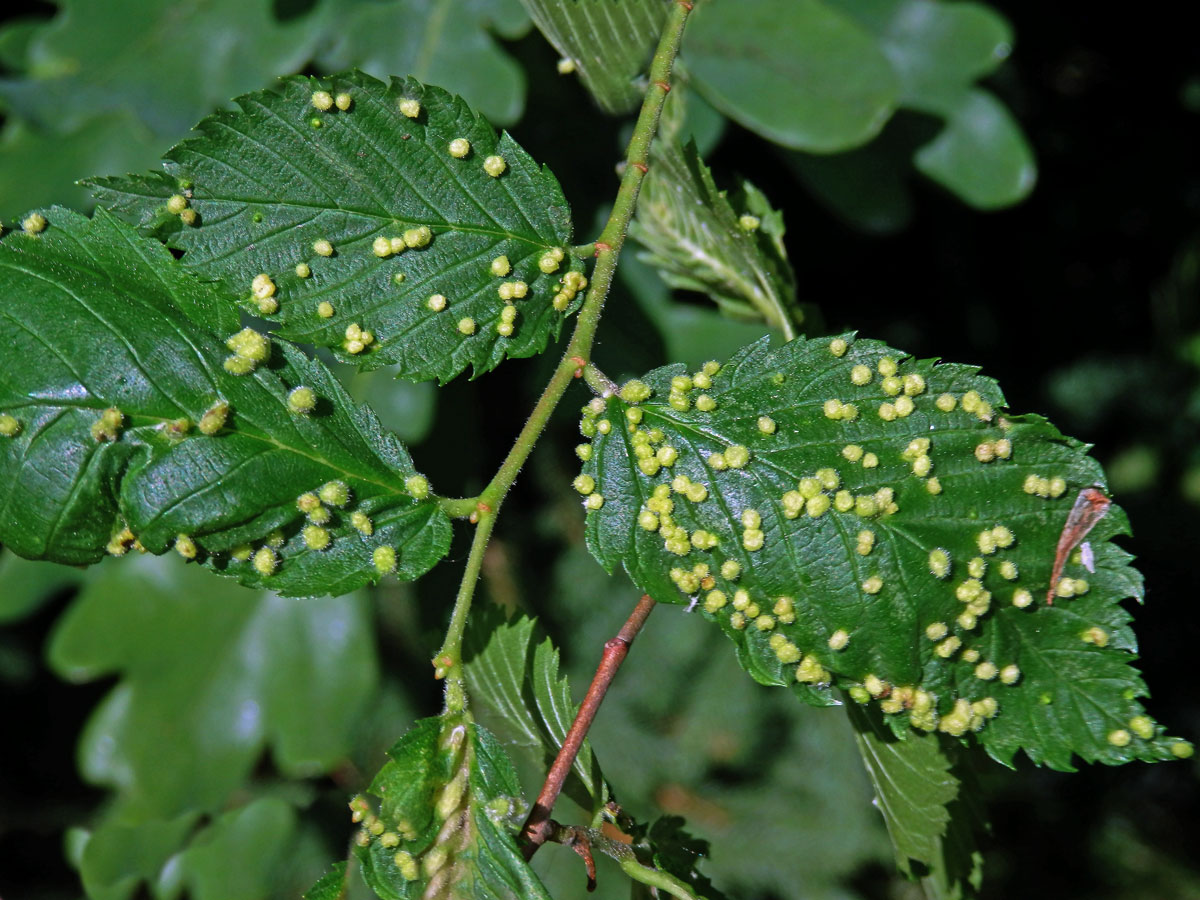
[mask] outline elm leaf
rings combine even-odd
[[[200,283],[174,263],[168,251],[101,210],[93,220],[53,208],[43,214],[49,225],[41,234],[11,233],[0,244],[0,308],[10,337],[0,347],[0,412],[14,423],[15,434],[0,439],[0,541],[21,556],[83,566],[136,546],[156,554],[174,548],[219,572],[290,595],[346,593],[393,569],[403,578],[415,578],[436,563],[449,549],[450,523],[399,440],[382,429],[371,411],[354,405],[326,366],[250,330],[236,331],[237,316],[214,286]],[[250,366],[255,355],[267,357],[251,373],[236,375],[226,369]],[[303,512],[300,496],[319,491],[325,495]]]
[[[743,667],[761,683],[788,685],[810,703],[831,704],[833,685],[877,704],[896,733],[935,730],[962,737],[973,731],[991,756],[1006,763],[1022,748],[1035,762],[1070,770],[1073,753],[1086,761],[1162,760],[1190,752],[1190,745],[1167,736],[1137,702],[1147,689],[1131,663],[1136,646],[1121,600],[1140,595],[1140,578],[1110,538],[1128,531],[1124,515],[1114,505],[1089,535],[1096,571],[1070,555],[1052,606],[1045,601],[1060,535],[1080,491],[1103,483],[1103,472],[1080,445],[1037,416],[1009,416],[998,386],[968,366],[913,359],[880,343],[847,335],[828,340],[794,340],[772,351],[765,339],[740,351],[723,366],[713,362],[690,374],[679,364],[659,369],[586,407],[581,429],[592,441],[576,487],[585,497],[587,546],[608,571],[622,563],[637,586],[662,602],[691,603],[733,639]]]
[[[98,202],[183,252],[182,264],[208,279],[222,280],[247,311],[270,320],[278,336],[332,349],[339,359],[369,370],[396,363],[398,378],[447,381],[471,365],[475,374],[491,370],[505,358],[536,356],[560,330],[565,316],[580,305],[581,263],[565,250],[571,239],[570,211],[556,179],[506,134],[500,135],[461,99],[410,78],[383,83],[358,71],[318,79],[298,76],[281,80],[277,89],[238,97],[239,112],[220,111],[196,125],[197,134],[168,151],[163,173],[93,181]],[[269,297],[254,293],[259,275],[270,278]],[[177,214],[167,208],[173,195],[188,204]]]

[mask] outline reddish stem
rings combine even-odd
[[[585,697],[549,771],[542,789],[524,825],[520,837],[526,860],[530,859],[536,851],[552,834],[553,826],[550,816],[554,805],[607,691],[629,650],[631,644],[643,626],[655,603],[648,594],[642,596],[629,617],[615,637],[605,643],[602,657]]]

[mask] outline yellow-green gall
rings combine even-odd
[[[924,392],[926,388],[926,383],[924,377],[917,373],[911,373],[903,377],[903,385],[904,393],[909,396],[916,396]]]
[[[987,568],[987,562],[981,557],[974,557],[968,561],[967,568],[968,575],[976,579],[982,578],[986,572]]]
[[[585,462],[591,459],[592,455],[592,448],[591,444],[583,443],[585,444],[580,444],[575,447],[575,453],[580,460]]]
[[[511,271],[511,263],[506,255],[501,255],[492,260],[489,267],[491,274],[498,277],[503,277],[508,275]]]
[[[859,386],[863,386],[870,383],[872,376],[870,368],[866,365],[858,364],[851,369],[850,378],[852,383]]]
[[[712,590],[706,596],[704,603],[705,609],[710,613],[715,613],[726,605],[727,601],[727,597],[725,593],[719,590]]]
[[[748,214],[744,214],[739,217],[738,222],[740,228],[746,232],[754,232],[760,227],[761,221],[758,217]]]
[[[447,302],[445,296],[440,294],[434,294],[429,297],[426,302],[427,308],[435,312],[439,312],[445,309]]]
[[[334,104],[336,108],[342,111],[346,111],[351,107],[353,100],[349,93],[341,92],[334,97]]]
[[[226,341],[226,346],[235,353],[237,357],[256,363],[266,361],[270,354],[270,342],[265,336],[250,328],[246,328],[232,336]]]
[[[1115,747],[1124,747],[1131,743],[1132,737],[1129,731],[1122,729],[1117,729],[1108,733],[1106,740]]]
[[[331,537],[329,531],[320,525],[312,524],[307,524],[302,530],[302,537],[306,546],[310,549],[317,551],[322,551],[328,548],[331,542]]]
[[[948,634],[948,626],[943,622],[934,622],[927,626],[925,630],[925,634],[928,639],[932,641],[939,641]]]
[[[589,494],[583,504],[587,510],[597,510],[601,508],[605,502],[603,496],[598,493]]]
[[[307,263],[301,262],[294,267],[294,272],[297,277],[304,279],[308,278],[312,275],[311,268]]]
[[[707,394],[701,394],[696,398],[695,405],[697,409],[703,412],[709,412],[713,410],[717,407],[717,403],[712,397]]]
[[[459,159],[464,158],[469,154],[471,147],[470,142],[464,138],[456,138],[449,143],[448,147],[448,151],[451,156]]]
[[[771,435],[775,433],[777,426],[775,420],[768,416],[759,416],[757,423],[757,427],[760,432],[765,435]]]
[[[198,220],[198,217],[196,211],[188,207],[179,213],[179,217],[182,224],[189,226],[195,225]]]
[[[425,476],[418,474],[408,477],[405,481],[405,489],[409,495],[418,500],[425,500],[430,494],[430,484]]]
[[[229,404],[224,401],[219,401],[211,406],[201,417],[197,427],[202,434],[209,435],[215,435],[225,426],[230,408]]]
[[[805,511],[808,516],[814,518],[818,518],[823,515],[829,510],[831,503],[829,496],[822,493],[807,500],[805,506]]]
[[[333,317],[335,311],[333,305],[327,301],[323,301],[318,304],[317,311],[318,315],[322,318],[329,318]]]
[[[839,651],[843,649],[848,645],[850,637],[849,633],[843,629],[838,629],[830,636],[827,643],[830,648],[835,651]]]
[[[326,111],[333,107],[334,103],[334,98],[330,92],[323,90],[312,92],[310,100],[312,106],[316,109],[322,111]]]
[[[166,204],[166,208],[169,213],[173,215],[178,215],[188,208],[188,199],[180,193],[170,196]]]
[[[9,438],[18,436],[22,429],[22,425],[20,421],[10,414],[0,414],[0,436]]]
[[[1187,759],[1192,757],[1194,753],[1194,746],[1190,742],[1184,741],[1177,741],[1172,743],[1170,749],[1173,756],[1179,759]]]
[[[351,494],[348,485],[342,480],[333,480],[322,485],[318,492],[319,497],[322,502],[340,508],[345,506],[349,503]]]
[[[654,513],[648,509],[644,509],[639,512],[638,519],[639,526],[644,530],[652,532],[658,530],[660,523],[659,517]]]
[[[1142,715],[1131,718],[1128,723],[1130,730],[1139,737],[1143,739],[1150,739],[1154,736],[1155,730],[1153,721],[1150,717]]]
[[[489,176],[498,177],[505,172],[507,168],[507,164],[504,158],[498,155],[490,155],[484,161],[483,166],[484,170]]]
[[[829,350],[832,355],[839,358],[843,356],[847,352],[848,344],[843,338],[836,338],[830,341]]]
[[[1007,527],[1003,525],[996,525],[991,530],[992,540],[996,547],[1001,548],[1008,548],[1014,543],[1015,537],[1012,531]]]
[[[902,388],[902,380],[897,376],[893,375],[885,377],[881,380],[881,388],[888,396],[895,396],[899,394]]]
[[[843,513],[848,512],[854,508],[854,495],[848,490],[838,490],[834,497],[834,508],[838,511]]]
[[[1010,685],[1014,684],[1020,679],[1021,673],[1019,667],[1015,664],[1010,664],[1001,669],[999,675],[1000,680],[1003,684]]]
[[[393,253],[391,241],[388,237],[380,236],[375,238],[372,244],[372,251],[374,255],[382,259],[390,257]]]
[[[576,491],[585,496],[593,492],[595,488],[595,482],[593,477],[587,474],[580,474],[573,480],[573,486]]]
[[[312,249],[315,254],[321,257],[328,257],[332,256],[334,252],[334,248],[331,242],[325,239],[317,239],[312,245]]]
[[[253,567],[261,576],[266,577],[272,575],[276,571],[279,562],[277,554],[270,547],[262,547],[254,554],[253,561]]]
[[[975,677],[981,680],[987,681],[992,680],[998,675],[999,671],[995,664],[989,661],[985,661],[980,663],[975,667],[974,672]]]
[[[661,446],[655,454],[656,460],[663,466],[670,467],[674,465],[678,458],[678,452],[674,447],[668,446]]]
[[[1108,645],[1110,637],[1108,632],[1097,626],[1092,626],[1081,633],[1080,638],[1084,643],[1088,643],[1102,648]]]
[[[868,452],[863,455],[861,462],[862,468],[870,469],[878,466],[878,456],[872,452]]]
[[[414,99],[403,98],[398,101],[399,111],[408,118],[413,119],[417,118],[421,111],[421,105],[419,101]]]
[[[880,374],[885,377],[897,375],[898,367],[896,360],[889,356],[882,357],[877,365],[877,369]]]
[[[951,561],[949,553],[944,549],[938,548],[930,552],[929,557],[929,569],[932,575],[937,578],[943,579],[949,576],[951,569]]]
[[[48,224],[47,219],[40,213],[34,212],[23,219],[21,225],[23,232],[30,235],[38,234],[45,230]]]
[[[601,419],[596,422],[597,431],[601,434],[609,434],[611,431],[611,421],[607,419]]]
[[[416,228],[406,230],[403,234],[403,240],[406,247],[414,249],[419,249],[427,246],[431,243],[433,235],[431,229],[427,226],[423,225]]]
[[[91,426],[91,436],[97,441],[101,442],[117,440],[124,426],[124,415],[117,407],[109,407],[102,412],[99,418]]]
[[[903,418],[911,414],[915,409],[915,405],[909,396],[898,396],[894,404],[897,416]]]
[[[861,587],[864,592],[871,595],[877,594],[882,590],[883,584],[883,580],[877,575],[873,575],[868,578],[862,583]]]
[[[391,546],[380,546],[374,549],[372,556],[372,560],[375,568],[379,574],[385,575],[395,571],[397,564],[397,559],[396,552]]]
[[[684,493],[688,500],[694,503],[699,503],[704,501],[708,496],[708,491],[705,485],[698,483],[692,483],[686,489]]]
[[[841,451],[841,455],[847,460],[851,462],[857,462],[863,458],[863,447],[856,445],[845,445]]]
[[[856,551],[859,555],[866,556],[872,552],[875,544],[875,533],[869,529],[863,529],[858,532],[856,539]]]
[[[374,531],[374,526],[372,521],[367,514],[359,510],[350,514],[350,522],[353,527],[362,534],[366,536],[371,536]]]
[[[952,635],[937,643],[934,649],[935,654],[944,659],[948,658],[954,654],[961,646],[961,639]]]
[[[464,335],[471,335],[475,333],[477,325],[474,319],[470,317],[465,317],[460,319],[457,325],[457,330]]]
[[[725,450],[723,454],[727,465],[733,469],[741,469],[750,461],[750,452],[746,447],[739,445],[732,445]]]
[[[883,402],[878,408],[878,416],[885,421],[894,421],[898,416],[897,410],[895,405],[888,402]]]
[[[174,548],[179,555],[186,560],[192,560],[196,558],[198,551],[195,541],[189,536],[185,534],[178,534],[174,543]]]
[[[315,392],[307,386],[297,386],[290,391],[287,396],[287,404],[290,411],[299,415],[307,415],[315,409],[317,400]]]
[[[634,404],[642,402],[646,400],[651,396],[652,392],[648,385],[636,379],[628,382],[620,388],[619,395],[626,403]]]
[[[1029,590],[1022,588],[1015,591],[1012,598],[1012,604],[1019,608],[1025,608],[1029,606],[1033,603],[1033,597]]]
[[[757,529],[748,529],[743,531],[742,540],[743,548],[751,552],[759,551],[762,547],[764,542],[764,531]]]

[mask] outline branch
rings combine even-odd
[[[692,4],[689,0],[675,0],[649,69],[649,84],[627,151],[625,168],[610,217],[593,248],[597,261],[567,349],[510,451],[490,483],[478,497],[477,512],[471,518],[479,524],[444,642],[434,659],[436,674],[447,679],[447,705],[465,702],[461,663],[462,636],[486,546],[500,506],[569,385],[587,369],[598,323],[615,274],[618,258],[634,213],[643,178],[648,170],[650,147],[657,130],[670,83],[671,74]],[[461,514],[460,505],[454,505],[451,512]]]
[[[643,595],[616,636],[605,643],[602,657],[585,697],[549,771],[542,789],[523,827],[519,837],[525,858],[529,859],[554,831],[550,815],[578,753],[610,685],[626,656],[632,642],[643,626],[656,602],[647,595]]]

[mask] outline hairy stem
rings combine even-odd
[[[608,689],[627,654],[630,646],[655,605],[655,601],[648,595],[643,595],[616,636],[605,643],[602,657],[585,697],[550,769],[537,799],[523,827],[520,837],[526,859],[531,858],[539,846],[549,838],[553,830],[550,814]]]
[[[566,351],[504,461],[476,502],[478,526],[443,645],[434,660],[437,673],[447,678],[447,705],[451,703],[451,687],[457,697],[462,695],[461,656],[462,637],[487,543],[499,508],[570,383],[587,369],[598,323],[615,274],[619,254],[632,219],[644,175],[648,171],[650,146],[656,133],[665,99],[670,89],[670,79],[692,3],[687,0],[676,0],[665,24],[649,70],[649,85],[627,150],[625,168],[611,214],[594,248],[596,262],[587,292]],[[443,504],[451,514],[461,514],[463,505],[459,500]]]

